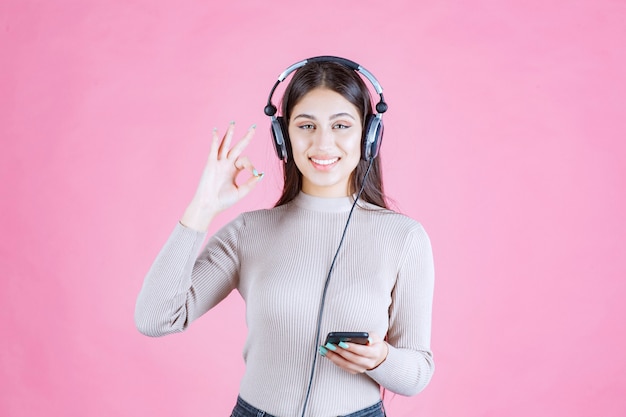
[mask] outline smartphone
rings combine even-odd
[[[327,336],[325,344],[327,343],[338,344],[339,342],[343,342],[354,343],[364,345],[368,344],[369,340],[369,336],[368,332],[330,332]]]

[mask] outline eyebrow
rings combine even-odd
[[[356,119],[350,114],[345,112],[341,112],[330,116],[329,120],[332,120],[343,117],[348,117],[356,121]],[[315,116],[303,113],[298,115],[293,118],[293,120],[300,118],[306,118],[317,121],[317,119]]]

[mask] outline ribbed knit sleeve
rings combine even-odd
[[[150,268],[136,302],[135,322],[139,331],[148,336],[160,336],[182,331],[193,321],[225,298],[236,286],[237,281],[238,261],[236,250],[237,244],[237,232],[242,223],[242,219],[238,218],[212,236],[205,250],[198,255],[206,234],[189,229],[180,224],[177,225]]]
[[[392,294],[387,341],[390,346],[387,359],[375,369],[366,373],[382,386],[396,393],[409,396],[414,395],[424,389],[432,377],[434,366],[430,344],[433,293],[434,287],[434,266],[430,241],[421,224],[417,226],[407,237],[404,255]]]

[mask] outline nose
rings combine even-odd
[[[334,145],[334,137],[332,128],[327,127],[318,128],[318,134],[316,138],[317,146],[322,150],[327,149],[331,149]]]

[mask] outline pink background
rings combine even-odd
[[[191,197],[207,154],[210,130],[236,120],[241,132],[254,122],[261,127],[247,154],[268,175],[257,190],[214,223],[213,230],[244,210],[271,206],[279,193],[281,171],[270,144],[267,119],[261,112],[276,75],[296,60],[320,54],[342,55],[361,63],[380,79],[390,106],[382,152],[387,190],[399,209],[424,223],[434,243],[437,277],[432,339],[437,368],[432,384],[417,397],[388,396],[389,416],[626,416],[626,253],[626,47],[626,2],[609,0],[343,1],[290,2],[124,1],[3,1],[0,6],[0,172],[1,178],[0,309],[0,416],[227,416],[233,405],[243,367],[241,353],[245,332],[242,302],[236,293],[183,334],[154,340],[141,335],[133,328],[134,303],[144,275]]]

